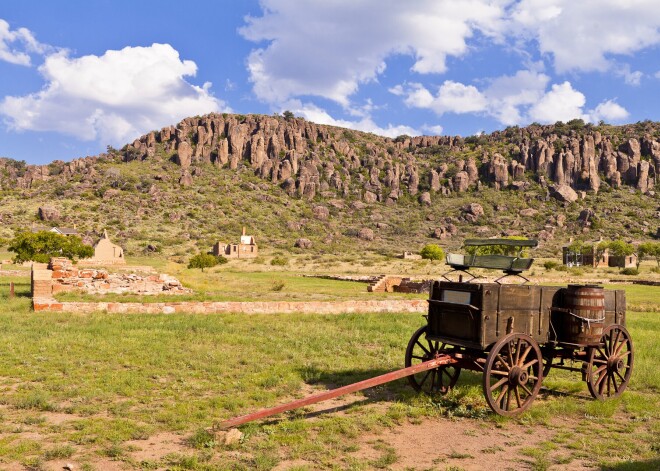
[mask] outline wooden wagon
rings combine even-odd
[[[415,389],[429,393],[445,393],[455,385],[462,369],[483,372],[483,391],[488,405],[498,414],[510,416],[524,411],[538,394],[544,377],[554,368],[580,372],[592,395],[599,399],[618,396],[625,390],[631,376],[634,355],[631,337],[625,327],[626,300],[624,290],[608,290],[592,285],[549,286],[500,284],[502,277],[491,283],[477,283],[472,273],[470,281],[437,281],[432,286],[426,325],[421,326],[410,339],[405,356],[406,368],[448,355],[453,360],[445,365],[409,376],[409,382]],[[503,269],[505,276],[513,275],[520,276],[521,267],[529,267],[533,260],[517,256],[486,256],[460,259],[449,253],[448,262],[454,271],[467,271],[475,267]],[[534,246],[537,241],[514,241],[502,239],[494,243],[509,246]],[[467,241],[465,245],[482,246],[493,244],[492,239]]]

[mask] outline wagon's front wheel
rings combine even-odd
[[[593,397],[600,400],[617,397],[623,393],[627,386],[632,372],[634,352],[632,341],[629,333],[623,326],[614,324],[607,327],[604,331],[598,346],[590,347],[588,351],[588,358],[586,379],[589,390]]]
[[[460,368],[452,365],[445,365],[432,370],[428,370],[408,377],[409,384],[416,390],[429,394],[446,394],[456,383],[460,374]],[[408,367],[436,358],[441,355],[451,353],[454,348],[441,342],[429,340],[426,336],[427,330],[427,326],[422,326],[413,335],[410,340],[406,350],[405,361],[405,366]]]
[[[543,377],[543,359],[538,343],[528,335],[517,333],[512,333],[498,341],[490,351],[487,357],[483,378],[483,387],[485,398],[490,408],[498,414],[505,416],[514,416],[526,410],[531,404],[539,392]]]

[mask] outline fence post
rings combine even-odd
[[[14,282],[10,282],[10,291],[9,296],[10,298],[14,298],[15,294]]]

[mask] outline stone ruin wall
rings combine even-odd
[[[165,274],[143,276],[132,273],[110,273],[106,270],[90,268],[80,268],[73,266],[72,262],[65,258],[53,258],[48,266],[44,264],[34,264],[32,272],[32,298],[51,298],[56,294],[61,292],[80,291],[90,294],[123,294],[127,293],[141,295],[176,294],[191,294],[192,290],[184,287],[177,279]]]

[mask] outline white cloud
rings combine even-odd
[[[629,55],[646,48],[660,44],[660,11],[657,0],[636,0],[632,1],[610,0],[522,0],[512,8],[509,34],[515,37],[524,37],[537,41],[541,53],[552,55],[556,71],[563,72],[572,70],[579,71],[607,70],[612,66],[611,55]]]
[[[468,52],[467,40],[478,31],[495,39],[499,37],[503,23],[505,1],[467,0],[460,2],[449,0],[419,0],[415,2],[402,2],[398,0],[335,0],[331,2],[301,2],[294,0],[261,0],[263,16],[246,18],[247,25],[239,30],[246,39],[256,42],[267,41],[266,45],[253,51],[248,58],[247,63],[256,96],[269,103],[281,103],[294,96],[313,95],[330,99],[344,106],[349,106],[349,97],[357,91],[360,84],[376,80],[385,69],[385,60],[396,53],[414,56],[413,71],[421,74],[445,72],[447,56],[460,57]]]
[[[589,116],[590,121],[596,123],[602,120],[615,122],[624,120],[628,118],[629,114],[627,110],[612,100],[607,100],[607,101],[600,103],[594,110],[590,111]]]
[[[440,125],[423,125],[421,129],[425,132],[427,132],[431,135],[442,135],[444,131],[443,127]]]
[[[548,92],[535,104],[530,108],[529,113],[531,119],[544,123],[553,123],[557,121],[568,121],[574,119],[586,119],[582,109],[586,102],[585,96],[580,92],[572,88],[574,87],[567,81],[561,84],[554,84]]]
[[[615,74],[624,78],[624,82],[628,85],[635,86],[639,86],[643,77],[644,77],[644,73],[640,71],[632,71],[628,64],[617,66],[613,66]]]
[[[385,128],[379,126],[369,117],[365,117],[358,121],[343,120],[334,118],[325,110],[312,103],[302,103],[297,100],[292,100],[286,103],[288,109],[295,114],[315,123],[341,127],[372,133],[388,137],[395,137],[403,134],[412,135],[420,135],[421,133],[416,129],[409,126],[388,124]]]
[[[417,83],[400,85],[390,89],[392,93],[403,97],[405,103],[410,107],[430,109],[440,116],[447,112],[458,113],[482,113],[494,118],[504,125],[526,124],[532,121],[551,123],[579,118],[588,121],[596,122],[602,119],[614,121],[619,121],[629,116],[627,110],[612,100],[603,101],[595,109],[588,112],[584,111],[586,99],[583,93],[574,89],[569,81],[559,84],[554,84],[547,90],[551,78],[540,71],[522,70],[511,76],[503,76],[487,80],[488,85],[481,91],[474,86],[445,80],[435,96],[422,85]]]
[[[42,54],[52,48],[37,41],[32,32],[25,28],[19,28],[16,30],[11,30],[8,22],[0,18],[0,59],[13,64],[27,66],[31,65],[31,60],[30,53]]]
[[[48,56],[39,71],[46,80],[46,85],[42,91],[22,97],[5,97],[0,104],[0,113],[6,116],[8,125],[15,130],[55,131],[71,135],[83,140],[97,140],[104,144],[121,145],[147,131],[171,124],[185,117],[220,110],[225,105],[209,93],[210,83],[201,87],[190,84],[183,77],[195,75],[197,68],[194,62],[180,59],[177,51],[167,44],[154,44],[148,47],[127,47],[118,51],[111,50],[100,56],[89,55],[78,58],[70,58],[65,51]]]

